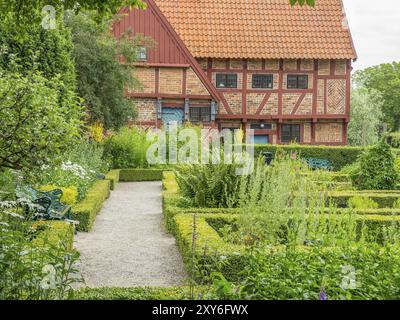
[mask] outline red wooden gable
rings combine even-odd
[[[173,38],[172,34],[168,31],[168,27],[162,22],[154,8],[150,6],[145,10],[134,9],[129,12],[129,9],[125,8],[121,10],[122,19],[114,25],[114,33],[117,38],[131,29],[133,35],[141,34],[151,38],[155,41],[155,46],[148,50],[148,63],[165,64],[185,64],[189,65],[190,63],[180,47],[177,40]]]
[[[197,62],[179,36],[170,24],[153,0],[145,0],[148,7],[144,10],[124,8],[119,11],[122,16],[120,20],[114,24],[113,29],[114,35],[118,38],[125,33],[131,31],[133,35],[144,35],[151,38],[156,42],[155,46],[148,51],[148,58],[147,63],[150,64],[175,66],[190,66],[205,86],[215,101],[219,102],[221,99],[216,89],[207,77]]]

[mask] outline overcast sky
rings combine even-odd
[[[358,54],[358,60],[354,65],[355,69],[360,69],[382,63],[396,61],[400,61],[400,0],[343,0],[354,43]]]

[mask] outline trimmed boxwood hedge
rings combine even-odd
[[[120,172],[119,178],[121,182],[126,182],[147,181],[161,181],[163,178],[163,174],[164,170],[160,169],[121,169]]]
[[[110,183],[110,188],[111,190],[115,190],[115,187],[118,182],[119,182],[120,170],[112,170],[106,174],[105,177],[106,180],[110,180],[111,184]]]
[[[400,193],[391,192],[387,193],[381,192],[383,193],[372,191],[373,192],[365,191],[367,192],[361,191],[344,191],[342,192],[331,192],[327,198],[328,202],[331,201],[335,204],[340,208],[344,208],[348,207],[348,203],[349,199],[356,196],[359,197],[363,197],[371,199],[379,204],[379,208],[393,208],[394,204],[400,197]]]
[[[35,238],[34,237],[33,243],[38,246],[43,246],[46,240],[47,241],[55,245],[57,245],[61,241],[65,241],[67,249],[72,250],[73,249],[74,229],[73,225],[64,221],[39,221],[34,223],[33,228],[41,230]]]
[[[208,224],[206,220],[210,215],[196,215],[196,244],[194,253],[197,266],[203,272],[202,276],[209,274],[214,271],[220,271],[229,281],[235,281],[239,279],[239,272],[245,267],[247,260],[244,246],[237,245],[228,243],[222,239],[216,230]],[[173,222],[172,231],[177,241],[178,246],[182,255],[188,273],[192,275],[194,279],[200,279],[198,275],[192,274],[192,251],[193,229],[193,216],[188,214],[179,214],[174,217]],[[233,222],[236,217],[227,215],[211,215],[215,218],[225,219],[229,222]],[[220,264],[222,258],[224,263]]]
[[[158,287],[143,287],[121,288],[111,288],[107,287],[101,288],[87,288],[75,291],[71,300],[183,300],[190,299],[190,288],[183,286],[181,287],[162,288]],[[201,288],[195,288],[196,293],[201,293]]]
[[[90,188],[85,198],[79,203],[72,208],[73,215],[73,219],[79,221],[79,225],[77,226],[77,230],[86,232],[90,231],[97,215],[100,211],[102,207],[105,200],[109,197],[110,193],[110,187],[111,183],[110,180],[99,180]]]
[[[345,166],[354,163],[357,159],[360,154],[367,149],[363,147],[352,147],[344,146],[346,147],[328,146],[320,146],[300,145],[293,144],[289,145],[255,145],[254,149],[255,155],[259,155],[263,152],[270,152],[274,155],[279,149],[288,153],[293,152],[297,152],[301,158],[317,158],[330,160],[332,164],[335,171],[339,171]]]
[[[202,270],[206,274],[216,271],[221,272],[229,281],[237,281],[240,277],[240,272],[245,266],[247,262],[247,253],[245,245],[238,245],[226,242],[216,230],[224,225],[234,223],[239,215],[231,214],[201,214],[196,216],[196,239],[195,258],[198,268]],[[175,236],[189,275],[191,271],[193,231],[194,220],[193,215],[187,214],[178,214],[173,217],[172,232]],[[363,225],[367,229],[368,241],[382,243],[384,239],[385,229],[389,227],[400,228],[400,216],[366,215],[355,215],[359,236]],[[283,249],[283,246],[270,248],[265,254],[273,254]],[[324,248],[327,250],[340,250],[339,246],[338,248]],[[337,218],[342,217],[338,214]],[[221,264],[221,258],[224,262]],[[306,246],[303,250],[307,250]]]

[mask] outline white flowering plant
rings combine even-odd
[[[88,190],[93,184],[98,179],[109,170],[109,166],[106,161],[103,160],[103,148],[97,143],[84,140],[82,141],[74,147],[60,164],[43,166],[31,179],[35,185],[54,185],[60,187],[76,187],[78,191],[78,200],[83,199]]]
[[[62,240],[57,242],[46,237],[41,238],[40,245],[34,241],[43,230],[35,226],[31,219],[25,215],[17,202],[0,202],[0,300],[37,300],[64,299],[70,297],[73,292],[73,284],[83,280],[75,267],[79,254],[74,251],[70,251],[66,242]]]

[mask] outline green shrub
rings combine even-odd
[[[348,206],[349,208],[360,209],[367,209],[372,208],[370,209],[375,209],[379,207],[378,203],[367,197],[357,196],[353,197],[348,200]]]
[[[183,205],[187,207],[209,207],[213,208],[224,207],[233,207],[237,205],[239,200],[236,196],[241,178],[236,172],[238,165],[232,164],[226,164],[221,162],[220,164],[194,165],[180,165],[175,170],[176,180],[178,184]]]
[[[398,132],[393,132],[388,134],[387,137],[388,144],[392,146],[394,148],[400,148],[400,131],[396,131]]]
[[[398,199],[397,199],[393,206],[393,208],[400,209],[400,198]]]
[[[111,184],[110,188],[112,189],[110,190],[114,190],[116,185],[120,180],[120,170],[112,170],[106,174],[105,177],[106,180],[110,180]]]
[[[106,139],[104,143],[105,149],[105,153],[104,157],[110,161],[114,169],[139,168],[148,167],[146,156],[148,147],[152,144],[147,139],[147,135],[146,131],[137,127],[127,128],[125,127],[115,134]]]
[[[110,193],[110,180],[100,180],[95,183],[89,190],[84,200],[75,205],[72,209],[73,215],[73,219],[79,221],[79,226],[78,224],[77,230],[86,232],[90,231],[97,215],[100,211],[102,207],[105,200],[109,197]]]
[[[395,165],[399,173],[400,171],[400,157],[397,157],[395,160]]]
[[[361,207],[358,209],[367,208],[366,205],[372,204],[374,206],[370,209],[376,208],[376,205],[374,203],[378,204],[378,208],[392,208],[394,204],[400,196],[400,192],[390,193],[379,192],[369,191],[345,191],[341,192],[330,192],[327,198],[327,203],[332,202],[340,208],[344,208],[348,207],[350,199],[354,197],[361,198],[358,200]],[[368,199],[373,201],[375,203],[366,202],[362,204],[363,199]]]
[[[38,221],[33,224],[33,229],[37,230],[41,230],[32,242],[37,246],[46,246],[48,242],[57,247],[60,241],[64,241],[68,250],[73,250],[74,228],[72,224],[62,221]]]
[[[182,203],[179,192],[179,187],[176,181],[174,172],[169,171],[165,171],[163,177],[164,177],[162,181],[163,187],[162,199],[163,207],[164,220],[168,231],[172,232],[174,222],[173,221],[174,216],[178,214],[218,214],[238,214],[239,212],[237,208],[199,208],[191,207],[193,208],[182,207]]]
[[[360,154],[365,150],[365,148],[359,147],[345,147],[323,146],[316,146],[300,145],[293,144],[289,145],[255,145],[255,156],[259,155],[263,152],[271,152],[274,156],[278,151],[283,151],[289,154],[293,152],[296,152],[300,158],[315,158],[326,159],[331,161],[335,171],[339,171],[344,167],[355,162]]]
[[[163,172],[165,172],[161,169],[121,169],[120,171],[120,175],[119,177],[121,182],[125,182],[146,181],[161,181],[163,177]]]
[[[378,144],[372,147],[366,152],[361,155],[358,161],[358,166],[356,171],[351,174],[351,178],[354,186],[359,189],[394,189],[399,178],[399,174],[396,170],[394,163],[394,157],[392,151],[385,141],[381,140]]]

